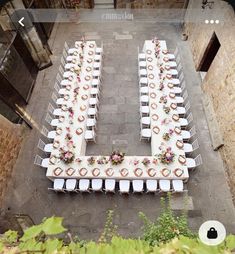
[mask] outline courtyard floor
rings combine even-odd
[[[128,196],[97,194],[57,194],[46,189],[52,185],[46,177],[46,170],[33,165],[35,155],[40,154],[37,148],[38,140],[41,136],[40,131],[43,126],[48,104],[54,87],[55,79],[60,63],[63,46],[66,40],[70,46],[83,35],[88,40],[95,40],[99,44],[103,42],[104,49],[103,80],[98,123],[97,144],[87,145],[87,155],[109,154],[115,148],[119,147],[129,155],[150,155],[150,144],[139,140],[139,101],[137,63],[137,47],[142,47],[145,40],[155,36],[166,41],[169,50],[174,50],[177,45],[180,52],[190,102],[200,146],[200,151],[203,161],[203,165],[190,174],[190,178],[187,185],[188,195],[173,195],[171,206],[174,211],[178,212],[184,209],[184,198],[188,197],[189,222],[192,229],[197,230],[203,221],[213,219],[221,221],[225,226],[228,232],[235,233],[235,211],[226,179],[222,161],[218,152],[214,152],[212,148],[207,124],[202,105],[202,92],[200,86],[201,81],[199,75],[195,71],[188,43],[180,40],[180,30],[177,24],[150,22],[139,22],[73,23],[56,25],[50,40],[53,55],[52,56],[53,66],[39,73],[31,99],[27,108],[27,112],[32,118],[34,125],[33,130],[29,131],[25,139],[12,175],[5,198],[3,208],[14,214],[28,214],[36,224],[41,221],[43,217],[48,217],[54,215],[64,217],[66,226],[73,232],[77,232],[81,239],[97,239],[102,231],[106,217],[106,210],[111,209],[115,210],[114,222],[118,227],[118,232],[125,236],[139,236],[141,223],[137,212],[142,211],[151,218],[155,218],[160,212],[160,195],[140,195],[132,194]]]

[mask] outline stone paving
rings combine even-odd
[[[47,107],[53,88],[59,64],[63,46],[65,40],[71,45],[83,35],[90,40],[96,40],[98,44],[103,41],[105,56],[103,70],[103,82],[98,127],[97,144],[87,146],[87,154],[109,154],[113,148],[120,147],[129,155],[150,155],[150,143],[139,142],[139,100],[137,76],[137,46],[142,47],[145,39],[149,39],[156,35],[160,38],[166,40],[169,49],[174,49],[177,45],[180,51],[190,102],[198,137],[203,161],[203,165],[190,174],[190,179],[188,183],[188,206],[190,227],[197,231],[202,222],[209,219],[216,219],[225,224],[227,231],[235,233],[235,212],[226,179],[222,161],[218,153],[212,150],[208,129],[202,106],[201,96],[200,79],[194,68],[190,51],[187,42],[180,41],[179,27],[175,24],[157,23],[153,22],[134,22],[60,24],[55,27],[50,42],[53,53],[53,66],[39,73],[36,85],[26,112],[31,116],[35,126],[25,139],[9,185],[3,208],[13,213],[21,213],[30,215],[36,224],[43,218],[53,215],[65,217],[65,225],[73,232],[77,232],[81,239],[97,238],[102,231],[107,209],[115,209],[115,222],[118,226],[119,233],[128,236],[138,236],[140,232],[141,221],[138,217],[138,212],[142,211],[151,218],[155,218],[160,213],[160,195],[136,195],[132,194],[128,196],[98,194],[56,194],[47,190],[51,183],[45,176],[45,169],[33,166],[34,157],[38,152],[37,143],[40,136],[40,130],[44,122]],[[174,195],[171,204],[173,211],[180,212],[184,206],[184,195]]]

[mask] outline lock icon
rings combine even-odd
[[[211,227],[207,232],[207,238],[210,239],[216,239],[218,236],[218,234],[215,228],[213,227]]]

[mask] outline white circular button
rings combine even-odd
[[[210,23],[213,24],[214,22],[214,20],[210,20]]]
[[[204,244],[213,246],[221,244],[225,239],[226,237],[226,230],[223,224],[218,221],[214,220],[209,220],[211,221],[207,221],[202,224],[199,229],[199,237],[200,239]]]
[[[209,24],[209,20],[205,20],[205,23],[208,24]]]
[[[219,24],[219,20],[215,20],[215,23],[218,24]]]

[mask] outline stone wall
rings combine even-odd
[[[224,145],[219,150],[224,160],[228,175],[231,189],[234,197],[235,197],[235,119],[235,40],[235,16],[232,7],[225,2],[216,0],[211,13],[211,17],[215,19],[219,17],[221,18],[219,25],[213,24],[205,24],[205,22],[192,22],[197,19],[193,15],[199,16],[200,4],[198,1],[191,0],[185,18],[185,31],[188,35],[196,70],[198,68],[202,58],[213,33],[215,32],[220,42],[221,46],[208,71],[202,83],[202,89],[211,100],[222,137],[224,141]]]
[[[117,8],[131,8],[135,9],[142,8],[174,8],[178,9],[179,8],[183,8],[184,4],[185,1],[183,0],[135,0],[131,1],[127,0],[116,0],[117,6]]]
[[[8,181],[11,176],[12,171],[20,150],[21,145],[22,141],[22,133],[23,127],[20,125],[14,124],[9,121],[1,115],[0,116],[0,202],[1,204],[4,194],[4,192],[6,189]]]

